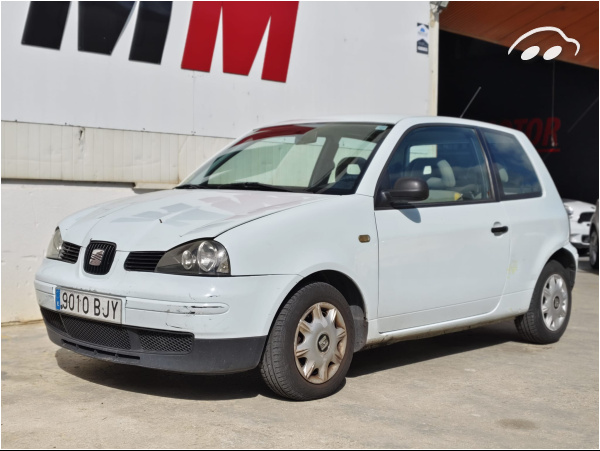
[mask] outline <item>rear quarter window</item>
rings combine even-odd
[[[499,183],[501,198],[505,200],[538,197],[542,195],[542,190],[541,185],[532,164],[525,151],[517,139],[511,134],[483,129],[482,133],[490,151],[494,169]]]

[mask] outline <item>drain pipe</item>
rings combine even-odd
[[[448,5],[449,1],[430,1],[430,8],[429,35],[429,51],[430,73],[430,90],[428,114],[432,116],[437,116],[438,92],[439,64],[439,15]]]

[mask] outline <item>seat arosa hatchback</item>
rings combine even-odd
[[[535,343],[553,343],[563,335],[569,321],[578,254],[569,242],[569,224],[562,201],[546,168],[526,136],[518,131],[480,122],[448,118],[355,117],[286,123],[253,130],[210,159],[176,188],[99,205],[70,216],[58,224],[43,263],[35,277],[36,293],[50,339],[58,345],[89,357],[152,368],[193,373],[229,373],[259,368],[267,385],[281,396],[304,401],[329,395],[341,387],[355,351],[380,344],[443,333],[513,318],[523,339]]]

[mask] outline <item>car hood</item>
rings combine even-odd
[[[168,190],[131,197],[107,203],[81,211],[63,220],[59,225],[63,240],[85,246],[91,239],[116,243],[119,251],[138,251],[167,250],[182,243],[201,238],[213,238],[226,231],[245,223],[277,212],[315,202],[325,201],[333,196],[297,193],[257,191],[213,190]]]

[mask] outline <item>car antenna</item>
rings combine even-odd
[[[466,107],[462,113],[459,117],[462,118],[468,109],[475,98],[478,94],[481,89],[481,86],[479,86],[477,90]]]

